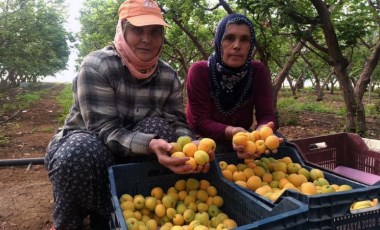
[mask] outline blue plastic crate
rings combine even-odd
[[[326,179],[332,184],[347,184],[351,186],[353,190],[320,195],[308,196],[295,191],[289,190],[283,193],[282,198],[287,197],[292,197],[304,203],[308,206],[308,229],[352,229],[352,226],[367,226],[363,229],[380,229],[380,221],[379,210],[365,212],[358,214],[354,214],[350,213],[350,207],[352,203],[356,201],[376,198],[380,199],[380,185],[370,186],[360,183],[327,171],[322,168],[315,165],[312,166],[305,164],[297,151],[292,145],[284,145],[279,148],[279,152],[275,154],[263,155],[266,157],[272,157],[276,159],[279,159],[285,156],[291,157],[293,161],[299,163],[304,167],[309,170],[312,168],[318,168],[323,171]],[[230,153],[217,155],[216,162],[224,161],[235,164],[244,161],[237,158],[236,153]],[[249,194],[254,197],[262,200],[264,204],[272,203],[270,200],[250,190],[237,185],[234,183],[223,178],[224,180]],[[219,168],[219,176],[223,177]],[[368,219],[371,224],[368,224]]]
[[[211,162],[211,170],[207,173],[181,175],[172,173],[155,161],[126,164],[113,166],[109,168],[109,175],[110,187],[112,195],[112,202],[114,206],[114,212],[112,215],[112,222],[115,226],[115,229],[127,229],[119,203],[119,197],[125,193],[133,195],[138,194],[149,195],[152,188],[157,186],[161,187],[165,190],[174,185],[177,180],[192,177],[199,179],[205,179],[218,189],[218,195],[222,196],[224,200],[224,206],[220,209],[239,224],[238,229],[305,229],[306,227],[307,206],[293,198],[289,197],[284,199],[278,204],[269,206],[235,187],[230,185],[220,178],[217,172],[217,166],[215,162]]]

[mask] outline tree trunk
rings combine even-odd
[[[365,134],[366,129],[365,118],[365,113],[364,106],[362,102],[362,101],[365,91],[369,85],[371,77],[371,76],[379,61],[380,55],[380,40],[378,40],[376,46],[375,46],[371,55],[366,62],[357,82],[356,85],[355,89],[356,101],[358,105],[357,125],[358,130],[360,134]]]
[[[343,55],[339,45],[335,31],[331,20],[329,11],[325,4],[322,0],[311,0],[318,13],[321,24],[328,49],[329,55],[333,63],[334,69],[338,80],[340,84],[346,107],[347,112],[346,117],[346,121],[345,132],[356,132],[357,103],[354,96],[354,90],[349,78],[347,71],[348,63],[347,59]]]
[[[189,37],[197,48],[201,55],[202,55],[203,59],[207,60],[209,55],[207,53],[203,47],[198,40],[191,31],[187,28],[176,18],[171,18],[176,25],[184,32],[185,32],[188,37],[189,35]],[[163,12],[166,13],[166,10],[162,9]]]
[[[289,71],[297,59],[299,55],[299,53],[303,46],[304,46],[302,42],[301,41],[297,43],[297,44],[292,51],[291,55],[290,55],[288,60],[283,67],[276,76],[272,84],[273,90],[273,98],[274,104],[276,109],[277,107],[277,99],[278,93],[281,88],[281,86],[285,79],[288,74]]]
[[[8,74],[6,78],[9,82],[9,83],[8,87],[15,88],[13,87],[17,87],[16,78],[16,71],[14,70],[10,70],[9,69]]]
[[[330,89],[330,94],[333,95],[334,93],[334,88],[336,81],[337,80],[331,79],[330,82],[330,86],[331,84]]]
[[[166,39],[165,42],[171,46],[177,54],[180,57],[177,60],[181,63],[184,73],[185,73],[184,78],[182,85],[182,91],[185,92],[185,86],[188,70],[189,69],[187,65],[187,63],[189,63],[186,59],[181,50],[177,48],[168,41]]]
[[[303,55],[301,54],[302,57],[312,73],[315,80],[315,89],[316,97],[317,95],[316,101],[322,101],[323,99],[323,87],[321,87],[320,80],[318,76],[318,74],[313,67],[313,66],[309,60]]]
[[[291,78],[290,79],[289,75],[287,75],[286,78],[289,83],[290,88],[294,99],[297,99],[296,88],[293,86]]]
[[[316,101],[322,101],[323,99],[324,94],[323,87],[321,87],[321,84],[318,76],[314,74],[314,77],[316,81],[315,89],[316,97]]]
[[[323,82],[321,86],[322,90],[329,90],[329,88],[328,83],[333,81],[330,81],[331,78],[334,73],[334,70],[332,70],[327,77]]]
[[[304,70],[302,70],[302,73],[296,81],[295,85],[295,89],[298,91],[300,91],[300,89],[304,89],[304,85],[305,79],[304,74],[305,76]]]
[[[266,49],[261,45],[259,41],[256,41],[255,44],[255,51],[253,51],[259,55],[259,59],[264,65],[268,67],[269,66],[268,64],[269,60],[269,56],[266,52]],[[254,53],[253,57],[255,55]]]

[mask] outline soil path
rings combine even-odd
[[[40,164],[34,165],[27,165],[0,167],[0,229],[4,230],[41,229],[49,229],[52,225],[52,212],[53,202],[52,189],[44,166]],[[0,146],[0,159],[7,159],[30,158],[43,158],[45,153],[46,146],[58,127],[58,118],[62,112],[60,107],[56,103],[55,98],[65,86],[62,84],[56,85],[47,85],[48,89],[48,93],[36,104],[25,110],[21,111],[15,116],[0,126],[0,133],[9,139],[9,143],[4,146]]]

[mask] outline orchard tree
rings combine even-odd
[[[276,35],[278,39],[288,36],[294,36],[298,41],[302,41],[305,47],[309,52],[304,56],[312,66],[315,60],[319,59],[325,62],[333,68],[333,73],[322,78],[324,83],[332,76],[336,76],[346,105],[346,124],[345,131],[364,134],[366,130],[365,123],[365,114],[362,99],[364,92],[368,87],[370,77],[378,64],[379,20],[379,1],[363,1],[355,0],[351,1],[293,0],[281,0],[255,1],[243,0],[237,2],[241,6],[247,6],[247,10],[253,14],[255,19],[263,25],[257,24],[266,37]],[[265,50],[261,52],[270,58],[273,53],[269,42],[262,46]],[[364,66],[356,76],[351,73],[352,67]],[[353,58],[357,53],[368,53],[360,58]]]
[[[274,89],[274,101],[276,101],[278,92],[286,79],[290,82],[296,82],[299,86],[302,79],[309,79],[313,82],[317,95],[317,100],[323,100],[323,89],[330,83],[338,80],[341,92],[345,102],[347,114],[346,131],[364,134],[366,129],[364,120],[365,115],[362,103],[362,98],[369,85],[369,81],[378,68],[379,32],[379,1],[369,1],[365,2],[360,0],[345,1],[297,0],[270,0],[264,1],[246,0],[230,1],[182,0],[178,1],[166,0],[157,0],[164,13],[165,19],[171,26],[165,29],[165,44],[162,58],[179,71],[181,79],[185,80],[188,68],[194,61],[207,59],[213,50],[213,38],[216,26],[220,19],[229,13],[242,13],[252,20],[255,26],[256,36],[255,51],[253,59],[259,60],[269,67]],[[89,52],[103,47],[113,41],[117,16],[117,9],[122,1],[116,1],[88,0],[81,14],[82,31],[79,36],[81,43],[79,47],[81,59]]]
[[[360,7],[359,11],[354,9],[353,0],[348,6],[342,3],[342,9],[346,9],[343,6],[347,6],[347,13],[335,18],[337,22],[336,24],[340,26],[339,22],[343,23],[342,32],[337,25],[337,29],[334,28],[333,19],[330,14],[328,6],[321,0],[310,0],[318,13],[319,23],[322,29],[328,50],[328,53],[340,85],[346,106],[346,131],[364,134],[366,130],[365,121],[365,112],[362,100],[365,90],[368,86],[370,78],[380,58],[380,38],[378,35],[376,44],[373,46],[372,53],[365,62],[364,67],[360,75],[360,78],[356,80],[356,87],[350,80],[350,76],[348,70],[350,64],[349,60],[344,54],[344,48],[352,48],[357,45],[360,39],[366,39],[362,36],[368,35],[369,29],[374,27],[366,24],[367,20],[370,21],[376,9],[372,9],[361,2],[357,2],[356,7]],[[342,38],[339,43],[337,32],[341,32],[340,37]],[[380,23],[375,27],[379,28]],[[379,8],[377,15],[380,11]]]
[[[66,41],[73,38],[63,27],[64,22],[63,5],[61,1],[52,2],[38,1],[9,0],[5,2],[0,3],[0,10],[1,14],[0,19],[0,73],[1,85],[3,88],[8,87],[14,87],[23,81],[36,81],[47,76],[53,75],[57,72],[66,68],[69,54],[69,47]]]
[[[123,0],[88,0],[84,2],[84,5],[80,12],[80,17],[81,29],[77,36],[80,43],[78,47],[79,51],[79,59],[77,60],[77,64],[80,64],[81,60],[89,53],[98,49],[100,49],[108,45],[112,44],[114,37],[116,29],[116,24],[118,20],[118,9]]]
[[[203,0],[199,1],[186,0],[182,1],[175,1],[168,0],[160,2],[165,14],[165,17],[171,26],[166,31],[166,43],[163,55],[163,59],[166,60],[179,71],[180,78],[185,82],[189,66],[196,61],[201,60],[207,60],[213,49],[213,36],[217,22],[224,16],[223,11],[210,5],[208,2]]]

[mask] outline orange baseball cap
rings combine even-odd
[[[133,25],[135,26],[158,25],[168,26],[168,24],[164,21],[162,13],[156,1],[152,0],[125,0],[119,8],[119,19],[125,19]]]

